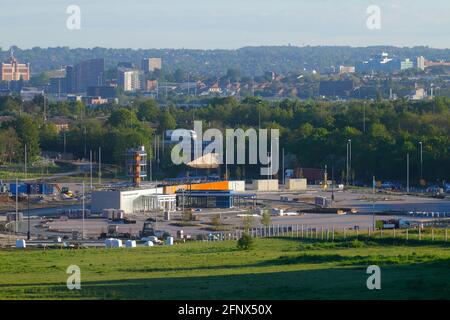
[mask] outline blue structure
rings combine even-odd
[[[184,203],[184,207],[189,208],[226,208],[239,207],[245,203],[250,201],[252,205],[255,205],[256,199],[256,194],[246,194],[236,193],[232,191],[224,190],[225,191],[207,190],[186,190],[184,191],[180,190],[176,192],[177,198],[177,206],[181,207]]]
[[[40,184],[32,183],[34,184],[29,184],[30,186],[30,194],[36,194],[49,195],[54,194],[54,186],[48,184],[38,183]],[[28,192],[28,184],[24,183],[19,183],[17,187],[17,190],[19,194],[24,193],[22,194],[27,194]],[[9,187],[9,191],[12,195],[16,195],[16,183],[10,183]]]

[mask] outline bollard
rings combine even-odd
[[[327,227],[326,234],[326,241],[329,241],[329,230]]]
[[[356,237],[358,240],[359,234],[359,229],[356,229]]]
[[[343,228],[344,238],[345,241],[346,239],[346,230],[347,229]]]
[[[421,229],[419,227],[419,240],[421,240]]]
[[[296,228],[296,236],[298,239],[299,233],[299,227],[297,223]]]
[[[406,229],[406,239],[408,242],[409,238],[409,229]]]
[[[324,229],[322,225],[321,230],[321,240],[324,240]]]
[[[371,235],[371,230],[372,229],[368,228],[368,236],[370,239]]]
[[[304,227],[302,224],[301,229],[301,237],[304,238]]]
[[[432,229],[432,239],[433,243],[435,239],[434,233],[434,229]]]
[[[334,242],[335,236],[335,230],[333,225],[332,230],[332,242]]]

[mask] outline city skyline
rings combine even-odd
[[[136,0],[127,3],[101,0],[94,3],[85,0],[67,1],[42,0],[38,3],[20,0],[13,3],[2,3],[0,14],[0,28],[3,32],[0,45],[4,50],[13,45],[23,48],[67,46],[72,47],[145,48],[235,49],[247,46],[291,45],[295,46],[312,45],[348,45],[353,47],[379,45],[408,46],[428,46],[436,48],[450,48],[450,38],[448,34],[450,22],[447,18],[450,13],[450,4],[443,0],[435,0],[431,2],[396,0],[362,1],[348,0],[335,3],[331,1],[281,0],[277,2],[250,0],[243,4],[236,0],[231,0],[226,3],[212,3],[204,0],[188,3],[178,0],[162,1],[156,0],[149,4],[148,1]],[[78,5],[81,10],[81,30],[69,30],[65,24],[69,16],[66,12],[68,5]],[[381,30],[370,30],[367,26],[367,8],[372,5],[378,5],[381,11]]]

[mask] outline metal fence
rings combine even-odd
[[[412,229],[386,229],[374,230],[370,228],[363,229],[328,226],[314,227],[295,224],[297,225],[275,225],[254,227],[247,230],[240,229],[227,232],[212,233],[208,235],[208,241],[222,241],[237,240],[242,237],[244,233],[248,233],[252,238],[279,238],[283,237],[327,241],[356,240],[354,239],[368,240],[387,239],[411,241],[435,241],[448,242],[449,233],[447,228],[428,228],[422,229],[418,228]]]

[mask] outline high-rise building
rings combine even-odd
[[[11,49],[11,57],[9,63],[2,63],[0,71],[1,75],[1,81],[8,81],[6,82],[15,81],[21,81],[19,80],[28,81],[30,78],[30,68],[29,64],[24,64],[18,63],[13,54],[13,52]]]
[[[157,69],[161,70],[162,68],[162,59],[160,58],[143,58],[141,62],[141,70],[145,72],[153,72]]]
[[[49,79],[50,84],[49,89],[49,93],[53,95],[55,95],[59,97],[63,94],[67,93],[67,89],[66,87],[67,83],[66,78],[60,77],[54,77]]]
[[[95,86],[99,86],[103,85],[104,65],[104,59],[92,59],[83,61],[78,64],[74,66],[66,66],[66,77],[67,85],[66,85],[68,93],[77,93],[86,92],[88,87]]]
[[[400,62],[400,70],[405,70],[414,68],[414,62],[409,59],[405,59],[405,60]]]
[[[418,58],[417,56],[417,63],[416,61],[417,67],[417,68],[421,70],[425,70],[426,64],[426,60],[423,56],[419,56]]]
[[[140,72],[139,70],[129,69],[120,69],[119,72],[119,83],[125,92],[131,92],[139,90],[141,88],[140,81]]]

